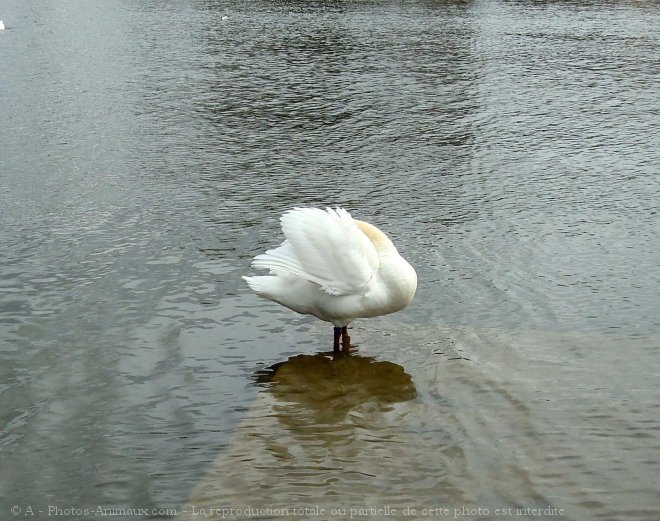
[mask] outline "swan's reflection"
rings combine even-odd
[[[208,506],[227,505],[234,507],[294,504],[325,508],[326,512],[343,504],[363,504],[365,496],[373,498],[373,502],[385,502],[380,488],[389,478],[396,481],[395,488],[401,492],[400,503],[414,497],[415,479],[404,480],[400,477],[409,475],[411,460],[424,461],[426,450],[414,430],[409,429],[404,419],[408,409],[395,410],[395,404],[412,400],[417,394],[411,376],[398,364],[352,353],[330,353],[294,356],[256,374],[257,385],[264,387],[235,429],[226,448],[219,453],[211,469],[191,493],[188,511]],[[181,516],[182,520],[195,519],[191,516]],[[386,501],[396,501],[390,494]]]
[[[392,404],[413,399],[416,395],[416,389],[411,377],[400,365],[387,361],[379,361],[372,357],[343,353],[323,352],[312,355],[302,354],[290,357],[287,361],[279,363],[257,374],[258,382],[267,384],[267,391],[275,398],[274,411],[280,420],[291,427],[299,426],[303,424],[330,425],[340,422],[351,412],[373,409],[384,411],[392,408]]]

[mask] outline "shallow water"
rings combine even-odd
[[[403,5],[366,2],[61,2],[46,4],[9,0],[0,13],[8,29],[0,34],[0,165],[3,245],[0,256],[0,512],[89,520],[98,507],[117,510],[114,519],[181,517],[327,519],[437,518],[484,519],[652,520],[658,518],[660,325],[657,312],[660,272],[657,72],[660,8],[646,2],[414,2]],[[418,272],[420,286],[412,306],[393,316],[357,321],[351,333],[359,351],[347,360],[323,356],[331,340],[330,327],[254,298],[240,280],[254,255],[281,241],[277,218],[283,210],[299,204],[343,206],[386,231]]]

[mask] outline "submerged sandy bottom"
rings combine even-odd
[[[228,444],[195,487],[180,519],[218,518],[223,519],[413,519],[436,518],[459,519],[650,519],[658,509],[656,490],[658,470],[652,451],[659,446],[653,411],[656,407],[650,372],[639,371],[637,388],[626,384],[626,363],[639,367],[643,360],[630,360],[620,353],[620,345],[640,354],[658,340],[529,331],[474,330],[441,328],[432,330],[411,326],[395,334],[359,327],[352,337],[369,337],[370,346],[382,346],[383,352],[376,358],[359,349],[353,356],[334,358],[331,353],[292,356],[261,380],[268,381],[236,428]],[[588,344],[609,357],[590,360]],[[575,345],[575,359],[556,359],[555,353],[571,353],[570,345]],[[419,356],[421,345],[428,354]]]

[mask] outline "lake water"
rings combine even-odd
[[[655,2],[501,1],[247,1],[3,1],[0,10],[7,29],[0,33],[0,428],[0,516],[4,519],[531,519],[621,521],[660,519],[660,253],[660,103],[658,95],[660,6]],[[418,293],[409,308],[391,316],[356,321],[350,333],[359,350],[349,358],[331,359],[332,327],[255,298],[240,279],[254,255],[281,242],[278,215],[295,205],[341,205],[385,230],[419,274]]]

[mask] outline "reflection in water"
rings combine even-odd
[[[315,355],[297,355],[282,363],[272,366],[269,372],[259,374],[259,380],[272,382],[267,390],[278,400],[277,415],[279,420],[293,430],[317,424],[329,424],[344,420],[347,414],[367,404],[382,410],[390,410],[392,404],[413,399],[417,394],[410,375],[406,373],[400,365],[385,361],[378,361],[374,358],[340,353],[319,353]]]
[[[411,442],[416,437],[404,420],[408,405],[418,395],[412,379],[399,364],[353,354],[318,353],[314,355],[298,355],[257,374],[257,383],[265,386],[235,431],[226,449],[219,454],[211,470],[194,489],[186,510],[189,515],[205,507],[227,505],[237,508],[256,507],[267,505],[285,508],[296,505],[321,506],[328,509],[348,504],[359,505],[383,503],[386,499],[382,494],[383,489],[389,490],[387,502],[408,501],[416,495],[409,486],[425,488],[425,484],[410,479],[409,463],[411,458],[420,463],[420,443]],[[443,471],[436,466],[433,472],[437,480]],[[423,473],[428,477],[430,468]]]

